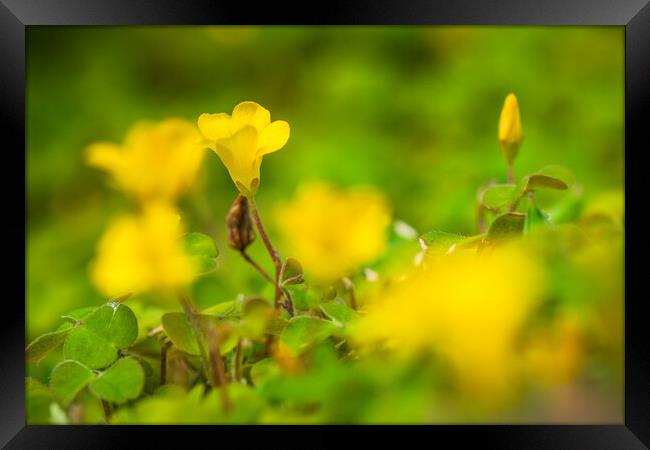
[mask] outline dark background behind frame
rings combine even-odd
[[[6,215],[2,221],[5,246],[16,252],[8,265],[16,274],[4,270],[5,287],[17,287],[16,291],[5,289],[0,364],[0,443],[4,444],[20,431],[7,448],[59,448],[112,447],[129,442],[144,431],[141,427],[88,427],[24,426],[24,304],[19,299],[25,288],[18,286],[20,253],[20,235],[25,228],[19,197],[15,195],[17,180],[25,184],[25,172],[15,169],[26,161],[18,149],[24,149],[25,75],[25,25],[224,24],[457,24],[626,25],[626,127],[625,134],[626,200],[626,240],[635,244],[626,248],[625,281],[626,298],[625,425],[597,426],[446,426],[410,428],[408,432],[426,434],[432,443],[444,437],[508,448],[584,448],[623,449],[642,448],[650,442],[650,347],[641,281],[647,265],[635,263],[642,249],[648,248],[648,239],[640,221],[644,210],[639,173],[642,169],[641,158],[648,147],[650,130],[648,118],[650,99],[650,7],[645,0],[610,1],[606,0],[507,0],[497,1],[463,0],[451,2],[411,1],[353,1],[330,3],[321,8],[309,3],[283,8],[275,1],[256,7],[241,2],[219,3],[213,1],[135,0],[92,1],[84,0],[0,0],[0,54],[3,62],[0,76],[1,120],[10,144],[6,145],[2,183]],[[335,436],[333,427],[310,427],[302,429],[314,440]],[[162,438],[180,433],[179,427],[156,427],[145,429]],[[261,427],[254,432],[257,437],[271,439],[283,427]],[[212,427],[193,427],[192,433],[210,435],[216,433]],[[363,427],[376,435],[378,429]],[[339,432],[345,428],[334,427]]]

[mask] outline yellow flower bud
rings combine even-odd
[[[523,133],[518,102],[514,94],[510,93],[506,98],[501,112],[498,130],[498,138],[505,157],[509,164],[512,164],[517,154],[519,148],[523,140]]]
[[[238,190],[246,197],[252,197],[257,191],[260,181],[260,167],[263,156],[281,149],[287,142],[290,132],[289,124],[284,121],[270,122],[270,112],[255,102],[246,101],[235,106],[231,115],[224,113],[210,114],[204,113],[198,119],[199,129],[205,139],[205,145],[212,149],[219,157],[227,169]]]

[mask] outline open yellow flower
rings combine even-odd
[[[183,231],[180,221],[180,217],[174,208],[168,204],[160,202],[147,203],[139,216],[127,215],[117,218],[109,227],[99,241],[96,259],[91,267],[91,278],[98,290],[109,297],[146,291],[171,289],[183,286],[190,282],[194,275],[194,266],[184,250],[181,239]]]
[[[523,140],[523,133],[519,107],[517,99],[515,95],[510,93],[506,98],[501,112],[498,129],[498,138],[505,157],[509,164],[513,162],[518,152],[518,150]]]
[[[312,276],[320,283],[330,283],[346,275],[361,264],[373,261],[382,254],[386,246],[387,232],[391,217],[390,208],[387,201],[381,193],[369,187],[359,187],[346,190],[340,190],[326,183],[318,182],[300,186],[294,199],[288,203],[279,205],[275,212],[275,221],[290,254],[300,261],[306,273]]]
[[[384,348],[396,356],[408,358],[416,356],[423,351],[431,351],[449,363],[461,390],[467,393],[491,394],[506,391],[518,369],[518,356],[516,350],[516,339],[535,303],[536,289],[540,281],[537,266],[525,252],[517,248],[500,248],[489,254],[455,252],[437,260],[423,271],[415,271],[407,280],[395,283],[384,289],[367,307],[367,314],[360,319],[354,334],[358,345],[365,349]]]
[[[259,187],[260,179],[260,167],[263,156],[281,149],[286,143],[289,138],[290,130],[289,124],[284,121],[270,121],[270,112],[255,102],[246,101],[235,106],[231,115],[224,113],[211,114],[205,113],[198,118],[198,125],[201,132],[206,139],[205,144],[217,154],[227,169],[233,181],[240,192],[247,197],[253,196]]]
[[[89,165],[103,169],[110,173],[121,190],[143,202],[157,199],[162,200],[173,201],[189,187],[196,177],[205,152],[200,134],[195,125],[182,119],[172,118],[157,123],[143,122],[130,129],[122,145],[104,142],[93,143],[86,149],[86,158]]]

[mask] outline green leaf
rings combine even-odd
[[[520,236],[523,231],[525,218],[525,214],[516,212],[507,212],[496,217],[490,226],[487,233],[487,240],[496,241],[510,238]]]
[[[137,398],[140,394],[144,386],[145,376],[144,370],[138,362],[132,358],[124,358],[117,361],[116,363],[90,383],[90,390],[99,397],[105,400],[119,404]]]
[[[168,313],[163,316],[161,321],[164,331],[178,349],[186,353],[193,355],[199,355],[200,351],[197,342],[197,338],[187,316],[183,313],[174,312],[176,313]]]
[[[187,316],[184,313],[177,312],[173,313],[168,313],[163,316],[161,321],[163,329],[174,345],[180,350],[188,354],[196,356],[200,355],[200,350],[194,330]],[[197,314],[197,320],[204,335],[207,329],[220,323],[220,318],[212,315],[202,314]],[[219,351],[223,354],[231,350],[236,345],[237,339],[233,334],[221,342]]]
[[[533,230],[550,224],[549,218],[547,216],[543,211],[536,206],[532,205],[529,207],[525,217],[523,232],[524,235],[530,234]]]
[[[452,246],[461,247],[470,247],[479,243],[483,237],[483,235],[469,236],[470,237],[436,230],[432,230],[421,236],[421,240],[426,244],[427,250],[445,252],[449,251]]]
[[[300,284],[304,282],[304,278],[303,271],[302,267],[299,261],[294,258],[290,257],[282,264],[281,275],[282,285]]]
[[[250,372],[250,376],[255,386],[259,387],[268,379],[275,376],[278,376],[281,372],[275,360],[271,358],[264,358],[254,364],[251,368]]]
[[[68,360],[62,362],[54,368],[51,378],[50,387],[55,397],[60,401],[63,406],[67,406],[84,387],[93,379],[94,375],[90,369],[78,362]]]
[[[500,184],[491,186],[484,190],[481,195],[481,202],[486,208],[495,210],[513,204],[521,195],[518,185],[512,184]]]
[[[528,175],[527,190],[533,190],[541,188],[546,188],[562,190],[566,190],[574,184],[575,178],[573,174],[565,167],[557,165],[550,165],[552,166],[547,166],[532,174]]]
[[[43,334],[30,343],[26,349],[26,358],[27,362],[37,362],[43,359],[48,354],[64,342],[70,331],[70,329],[65,330],[61,330]]]
[[[65,359],[76,360],[92,369],[102,368],[111,364],[117,357],[118,349],[129,348],[135,341],[138,334],[137,318],[127,306],[117,303],[107,303],[89,314],[76,328],[72,329],[65,342],[63,352]]]
[[[95,306],[91,306],[89,307],[84,307],[76,309],[65,314],[61,316],[61,318],[68,321],[73,323],[83,319],[98,308]]]
[[[192,232],[183,236],[186,251],[193,261],[198,272],[201,273],[206,273],[216,268],[216,263],[215,259],[218,255],[218,250],[213,240],[208,236],[204,234],[196,232]]]
[[[46,424],[50,423],[50,406],[54,400],[49,388],[37,380],[32,378],[25,378],[26,386],[26,418],[28,424]]]
[[[330,318],[337,321],[342,324],[346,325],[352,322],[358,318],[358,313],[343,303],[336,301],[329,301],[331,302],[322,303],[320,306],[321,310]]]
[[[311,309],[317,307],[321,300],[320,296],[312,289],[308,289],[304,286],[287,286],[286,288],[289,292],[292,298],[295,308],[298,310],[306,311]],[[327,290],[331,294],[333,299],[336,295],[336,291],[333,287],[333,295],[330,288]]]
[[[280,340],[295,352],[299,352],[310,346],[323,340],[335,334],[341,328],[332,322],[312,317],[303,316],[299,316],[291,319],[281,334]]]

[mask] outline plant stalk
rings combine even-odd
[[[272,260],[275,267],[275,292],[274,307],[278,310],[281,305],[281,301],[282,294],[280,284],[280,277],[282,266],[281,259],[277,250],[273,246],[268,236],[264,227],[254,198],[250,198],[249,203],[251,207],[251,213],[257,229]],[[287,310],[291,313],[292,307],[284,305]]]

